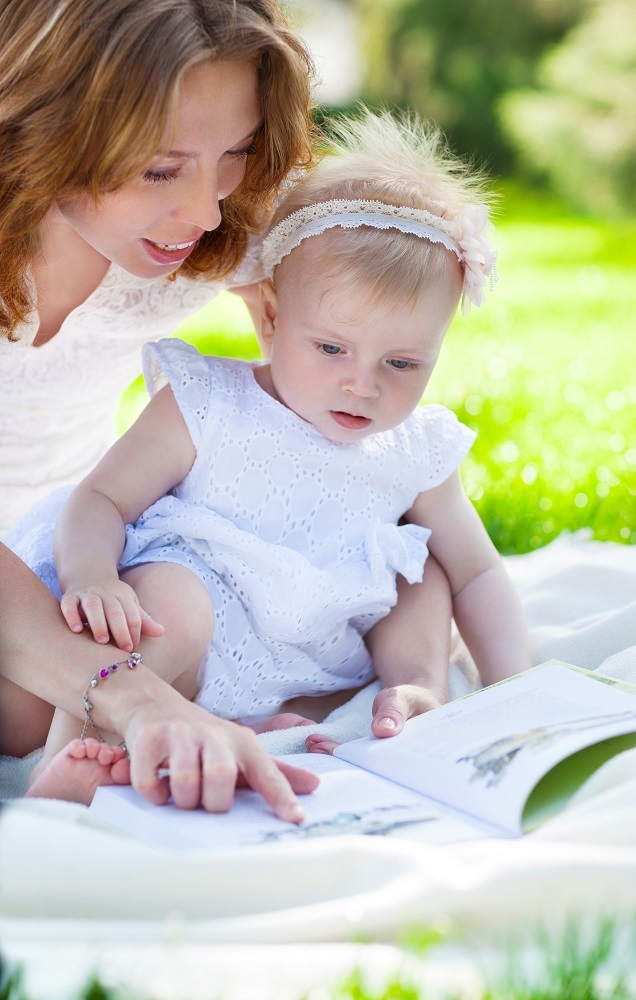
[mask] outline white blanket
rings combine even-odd
[[[407,923],[444,924],[482,932],[528,927],[534,920],[561,926],[571,913],[597,919],[603,914],[633,914],[636,909],[636,750],[609,761],[585,786],[565,812],[522,840],[511,842],[485,840],[437,847],[405,837],[332,839],[185,856],[159,851],[95,825],[85,807],[47,801],[22,800],[5,807],[0,817],[0,939],[9,956],[26,955],[33,943],[54,949],[72,941],[94,949],[94,955],[113,943],[184,943],[344,942],[361,933],[386,940]],[[563,537],[539,552],[506,560],[521,595],[533,635],[536,663],[554,657],[636,681],[636,548],[591,542],[585,532]],[[321,728],[341,741],[368,731],[372,691],[366,691],[334,714]],[[305,733],[300,730],[262,736],[266,748],[277,754],[299,750]],[[461,693],[462,676],[457,672],[455,693]]]

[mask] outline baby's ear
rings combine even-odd
[[[278,308],[277,301],[277,295],[272,283],[269,279],[265,279],[259,283],[259,320],[257,334],[262,354],[266,361],[271,358],[271,348]]]

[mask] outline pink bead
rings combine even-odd
[[[109,669],[107,668],[102,668],[99,673],[100,677],[104,678],[108,677],[109,673]]]

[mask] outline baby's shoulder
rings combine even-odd
[[[191,393],[197,386],[206,393],[225,390],[233,391],[240,385],[248,384],[252,377],[252,363],[243,360],[203,354],[193,345],[177,338],[165,338],[155,343],[146,344],[143,349],[143,363],[145,379],[150,393],[154,395],[164,384],[170,384],[175,393],[186,387]]]
[[[407,435],[426,440],[430,443],[447,441],[452,442],[459,440],[472,442],[476,436],[475,432],[459,421],[456,414],[441,404],[428,404],[418,406],[402,425]]]

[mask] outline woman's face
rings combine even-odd
[[[86,194],[59,203],[58,207],[66,223],[91,247],[132,274],[149,278],[170,274],[187,258],[204,232],[215,229],[221,222],[219,202],[233,191],[243,178],[253,139],[262,122],[256,69],[249,63],[220,61],[197,64],[185,75],[179,98],[176,129],[169,141],[169,148],[162,148],[151,161],[142,175],[113,192],[104,195],[97,204]]]

